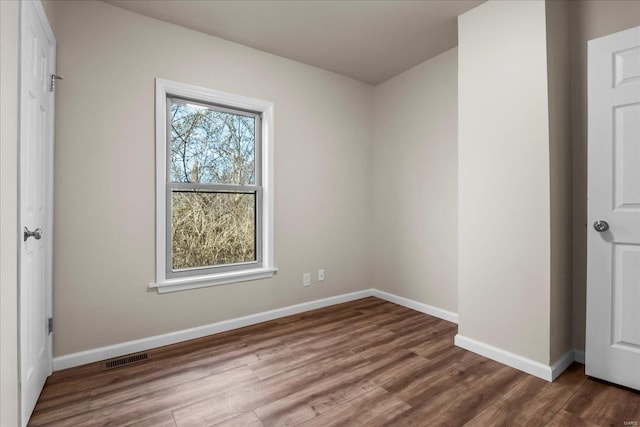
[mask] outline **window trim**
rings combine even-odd
[[[166,184],[166,223],[165,232],[166,252],[165,273],[167,279],[215,274],[228,271],[255,269],[262,264],[262,225],[261,221],[263,208],[262,199],[262,178],[261,174],[262,166],[262,116],[260,112],[233,109],[228,103],[222,106],[211,103],[205,103],[202,97],[197,100],[182,98],[167,94],[166,101],[166,118],[171,117],[171,106],[176,103],[185,105],[196,104],[220,112],[254,118],[255,122],[254,155],[254,183],[248,185],[175,182],[168,178]],[[171,201],[174,191],[182,190],[209,191],[216,193],[252,194],[254,196],[255,220],[254,240],[255,246],[255,260],[234,263],[205,266],[173,270],[172,266],[173,258],[173,249],[170,243],[172,232],[172,205]],[[167,141],[166,145],[166,159],[165,163],[166,171],[170,171],[172,164],[171,147]],[[166,138],[171,134],[171,125],[167,119],[166,126]]]
[[[274,261],[274,156],[273,143],[274,139],[273,114],[274,107],[272,102],[257,99],[196,86],[164,79],[156,78],[155,92],[156,158],[156,282],[148,284],[150,288],[155,288],[160,293],[177,291],[272,277],[277,271]],[[171,97],[182,98],[231,108],[260,114],[261,146],[255,148],[260,150],[260,164],[256,166],[260,180],[256,177],[256,183],[260,182],[262,189],[256,196],[256,210],[261,209],[262,216],[260,224],[256,223],[256,233],[260,233],[262,240],[261,260],[255,262],[256,267],[181,277],[170,277],[167,273],[167,250],[170,250],[167,240],[168,212],[167,202],[169,193],[167,178],[168,147],[167,142],[167,100]]]

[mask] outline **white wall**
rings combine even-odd
[[[57,92],[55,247],[54,276],[55,356],[197,326],[324,297],[369,288],[369,266],[370,194],[369,189],[373,94],[372,87],[332,73],[149,18],[97,1],[56,2],[56,35],[58,42],[58,74],[65,77]],[[276,263],[281,271],[272,279],[160,295],[146,288],[154,279],[155,210],[154,191],[154,78],[160,77],[275,102]],[[326,268],[326,282],[302,288],[302,272],[314,272],[319,268]]]
[[[457,311],[457,49],[452,49],[425,62],[377,86],[374,91],[374,120],[371,191],[373,204],[372,284],[376,288],[453,312]]]
[[[1,95],[0,100],[0,237],[0,311],[0,426],[14,426],[18,424],[18,386],[17,335],[17,265],[18,247],[16,242],[18,238],[17,202],[18,126],[17,116],[18,94],[18,75],[19,5],[18,1],[0,1],[0,91]]]
[[[459,156],[459,334],[544,364],[550,362],[550,217],[549,142],[545,21],[545,3],[533,1],[487,2],[459,17]]]

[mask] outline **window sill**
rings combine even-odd
[[[228,272],[209,275],[172,279],[168,279],[155,283],[149,284],[149,288],[155,288],[158,293],[166,293],[206,287],[269,278],[273,276],[279,270],[274,267],[269,267],[265,268],[258,268],[247,270]]]

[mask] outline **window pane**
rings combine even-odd
[[[172,99],[169,114],[171,137],[171,147],[170,178],[173,182],[251,185],[255,184],[255,137],[256,117],[219,111],[205,106]]]
[[[172,192],[172,257],[174,270],[255,261],[256,257],[255,208],[256,204],[255,193],[204,192],[176,190]]]

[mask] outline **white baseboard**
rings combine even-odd
[[[575,350],[571,349],[558,359],[551,367],[551,381],[553,381],[572,364],[575,360]]]
[[[137,352],[177,343],[239,328],[295,314],[346,302],[373,296],[373,289],[364,290],[321,299],[263,312],[188,329],[126,342],[97,348],[53,358],[54,371],[56,371],[82,365]]]
[[[574,360],[574,351],[570,350],[551,366],[546,365],[482,342],[457,334],[455,337],[455,344],[460,347],[506,365],[548,381],[554,381]]]
[[[97,348],[53,358],[54,371],[56,371],[82,365],[128,354],[147,350],[231,330],[307,311],[368,297],[373,296],[424,313],[449,321],[457,323],[458,315],[454,313],[399,296],[375,289],[364,290],[321,299],[241,317],[183,330]]]
[[[458,314],[413,300],[375,289],[371,289],[372,295],[379,298],[405,307],[449,321],[458,324]]]
[[[375,289],[364,290],[303,303],[188,329],[126,342],[70,354],[54,358],[54,371],[70,368],[128,354],[160,347],[260,323],[299,313],[372,296],[451,322],[458,323],[458,314],[383,291]],[[569,351],[551,366],[545,365],[487,344],[457,334],[455,338],[455,345],[546,380],[553,381],[574,361],[584,364],[585,352],[577,349]]]

